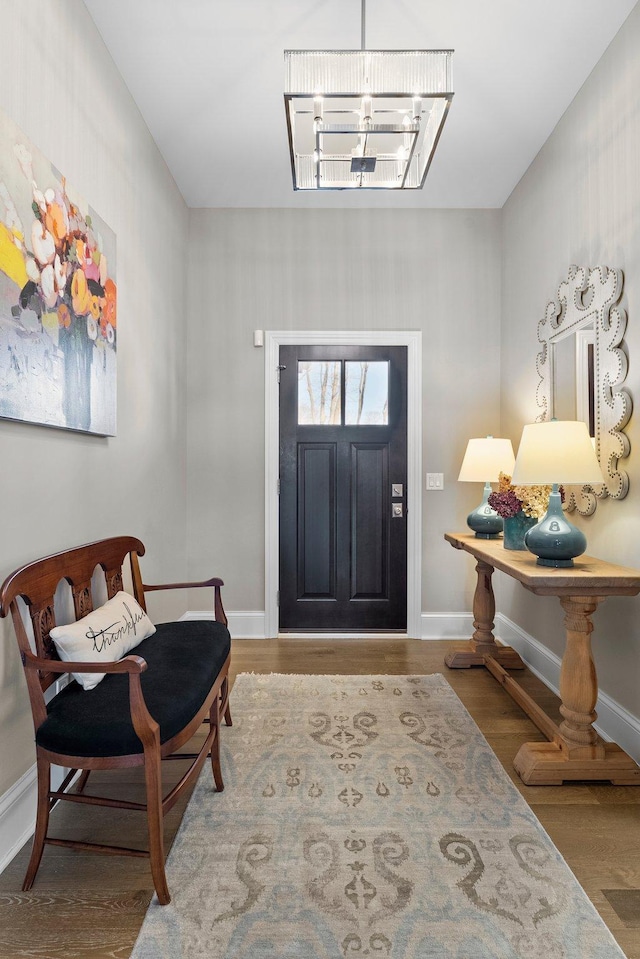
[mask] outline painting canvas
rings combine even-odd
[[[115,234],[71,188],[64,178],[7,116],[0,111],[0,417],[103,435],[116,435],[116,378],[117,334]]]

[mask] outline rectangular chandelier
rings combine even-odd
[[[389,189],[422,189],[452,99],[452,50],[399,51],[359,50],[312,51],[286,50],[285,54],[286,76],[284,93],[294,190]]]

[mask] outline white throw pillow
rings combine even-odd
[[[54,627],[49,633],[63,662],[115,662],[122,658],[144,639],[154,634],[156,630],[146,613],[130,594],[120,591],[109,601],[82,619],[67,625]],[[74,678],[87,690],[94,688],[104,677],[105,673],[73,673]]]

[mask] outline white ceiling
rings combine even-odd
[[[502,206],[633,7],[637,0],[368,0],[366,7],[366,47],[371,49],[454,48],[454,100],[423,191],[300,193],[292,189],[283,95],[285,49],[360,48],[361,0],[98,0],[84,0],[189,207],[428,207],[489,208]]]

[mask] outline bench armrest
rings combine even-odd
[[[199,582],[188,582],[152,585],[143,583],[142,588],[144,592],[172,589],[187,589],[196,588],[213,587],[214,591],[214,612],[216,621],[221,622],[226,626],[229,624],[223,606],[221,596],[220,589],[224,584],[223,580],[219,578],[212,578],[208,580]]]
[[[147,669],[147,663],[141,656],[129,655],[118,661],[112,662],[76,662],[44,659],[36,656],[32,653],[24,653],[22,657],[25,668],[41,670],[45,672],[58,673],[86,672],[91,673],[141,673]]]
[[[176,583],[170,584],[161,584],[155,585],[143,584],[143,589],[146,591],[161,590],[166,589],[212,587],[220,587],[224,585],[223,579],[215,578],[208,579],[210,580],[199,582]]]
[[[22,654],[23,665],[27,669],[41,670],[51,673],[63,673],[79,672],[116,674],[121,673],[129,673],[129,706],[132,723],[145,749],[159,744],[159,725],[148,712],[141,687],[140,676],[147,668],[147,663],[141,656],[129,655],[116,662],[65,662],[37,657],[33,653],[27,652]],[[36,730],[46,716],[46,712],[38,723],[36,715]]]

